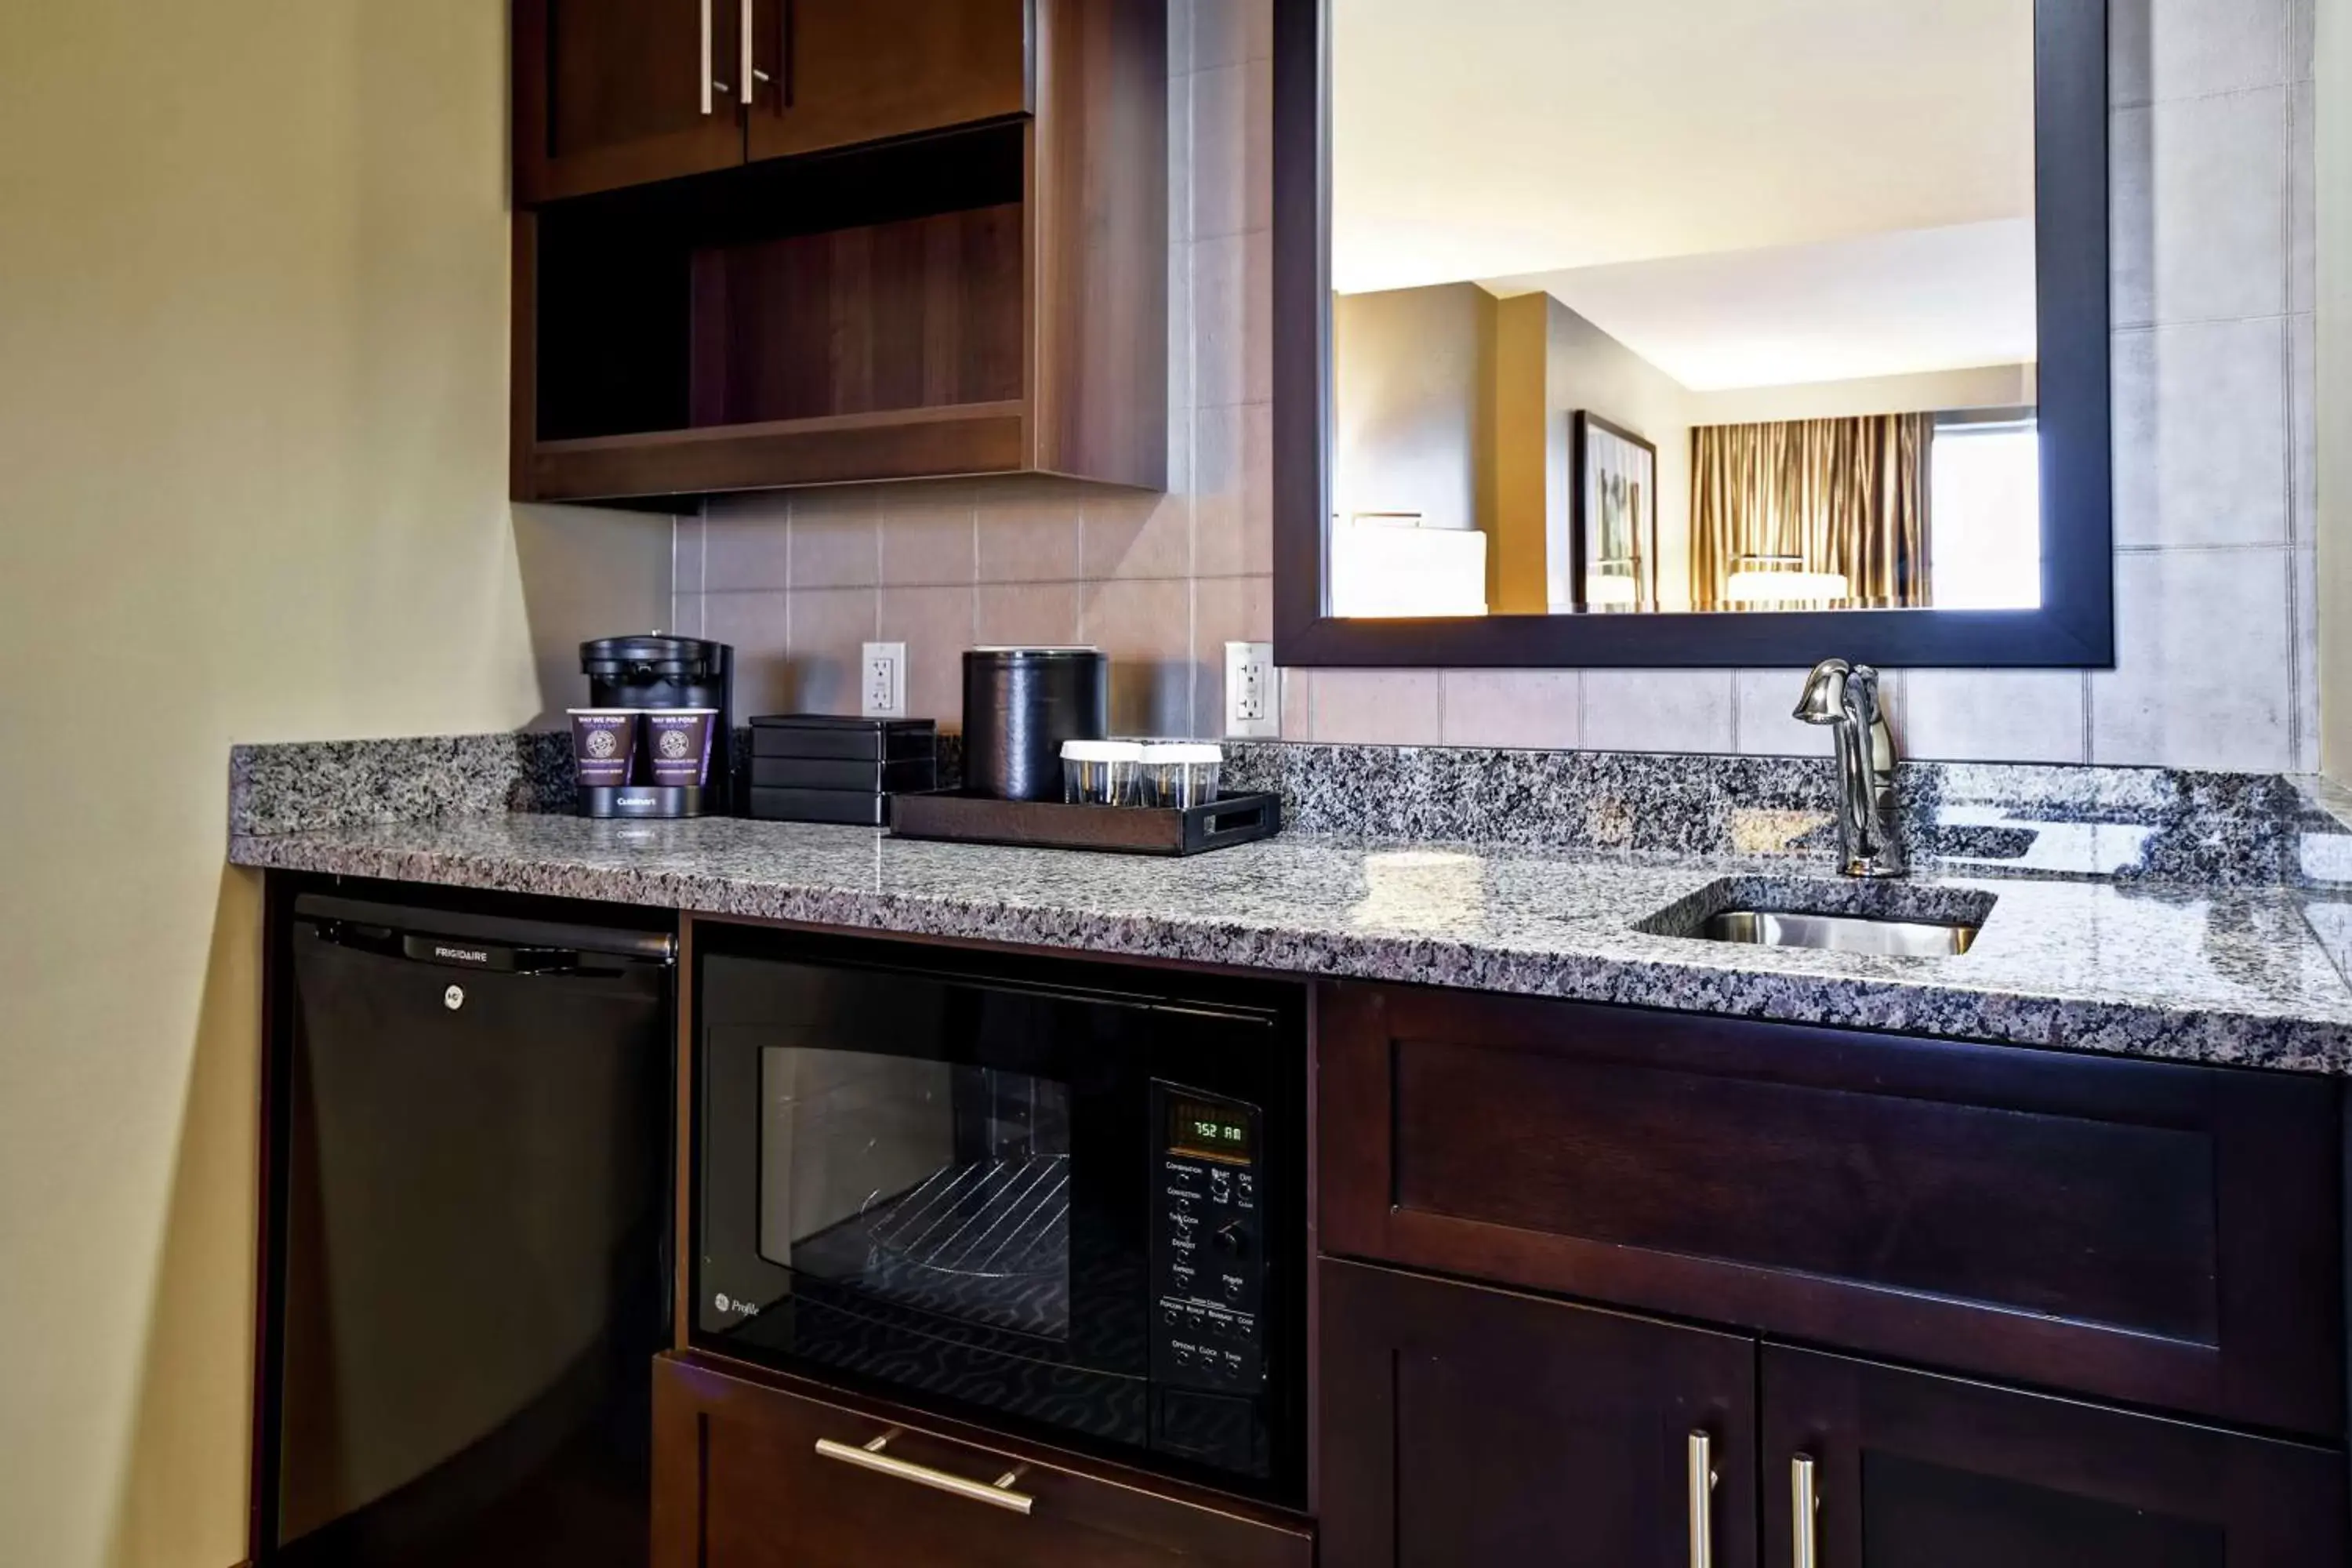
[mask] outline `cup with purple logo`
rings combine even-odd
[[[655,786],[664,788],[699,788],[707,783],[718,710],[709,709],[648,710],[644,715]]]
[[[639,713],[636,710],[570,710],[578,781],[583,788],[623,788],[629,784],[637,744]]]

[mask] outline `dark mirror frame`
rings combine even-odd
[[[1342,620],[1324,615],[1332,418],[1328,0],[1274,0],[1274,216],[1272,296],[1276,662],[1291,667],[1498,668],[1760,668],[1805,666],[1830,655],[1891,667],[2105,668],[2114,665],[2108,53],[2109,0],[2036,0],[2035,59],[2040,427],[2042,439],[2043,603],[2036,611],[1856,611],[1468,617],[1448,619]]]

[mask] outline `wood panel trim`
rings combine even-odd
[[[1169,68],[1166,0],[1038,0],[1034,16],[1036,116],[1028,141],[1032,463],[1039,469],[1154,491],[1167,489],[1169,214],[1167,201]]]
[[[1955,1370],[2280,1429],[2333,1435],[2343,1431],[2346,1398],[2341,1216],[2312,1209],[2338,1203],[2339,1101],[2335,1086],[2271,1074],[1542,1001],[1341,984],[1324,988],[1318,1047],[1322,1245],[1327,1254],[1375,1259],[1779,1333]],[[1402,1209],[1396,1178],[1395,1044],[1465,1040],[1612,1060],[2012,1109],[2070,1112],[2209,1132],[2216,1142],[2221,1343],[2208,1345],[1879,1286]],[[2309,1202],[2279,1204],[2285,1191],[2311,1193]]]
[[[1024,404],[999,403],[660,433],[638,434],[538,445],[531,468],[537,499],[553,500],[667,496],[902,479],[972,477],[1021,470],[1026,422]]]

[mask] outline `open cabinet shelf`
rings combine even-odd
[[[742,490],[929,478],[1045,472],[1148,489],[1165,488],[1167,225],[1164,7],[1125,0],[1039,0],[1037,111],[827,153],[782,158],[551,203],[517,217],[514,489],[517,500],[646,503]]]

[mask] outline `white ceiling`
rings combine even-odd
[[[2037,359],[2035,229],[2028,220],[2008,220],[1935,229],[1900,231],[1808,245],[1618,265],[1486,281],[1498,295],[1548,291],[1690,389],[1703,391],[1840,381],[2033,362]]]
[[[1517,290],[1544,288],[1693,388],[1778,384],[2033,360],[2032,0],[1335,0],[1334,272],[1342,292],[1478,279]]]

